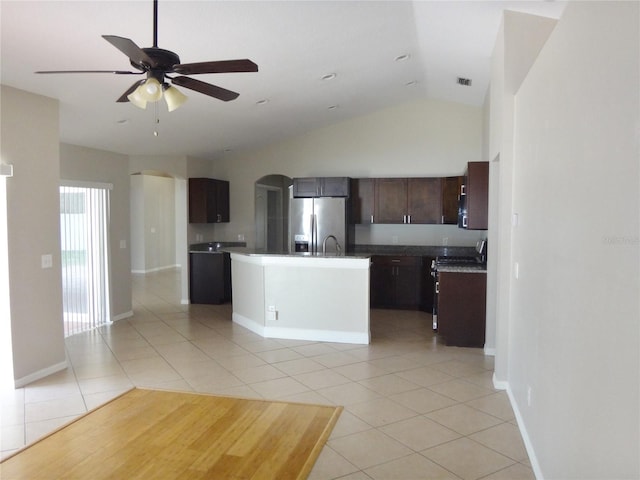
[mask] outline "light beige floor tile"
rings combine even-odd
[[[30,423],[57,418],[83,414],[87,411],[83,397],[79,394],[70,396],[25,404],[25,422]]]
[[[456,377],[454,377],[431,367],[421,367],[396,373],[400,377],[424,387],[453,380]]]
[[[380,398],[379,394],[363,386],[356,383],[346,383],[344,384],[338,385],[317,390],[317,392],[328,399],[335,404],[340,405],[350,405],[352,404]]]
[[[387,357],[371,360],[370,359],[370,363],[381,368],[383,368],[393,373],[400,372],[413,369],[417,366],[415,361],[409,358],[404,357],[399,355],[396,355],[391,357]]]
[[[352,364],[361,362],[359,358],[353,355],[348,352],[334,352],[316,356],[313,357],[314,361],[318,362],[326,367],[331,368]]]
[[[237,369],[233,370],[233,374],[247,384],[259,383],[287,376],[283,372],[272,366],[267,364],[244,369]]]
[[[417,452],[459,438],[459,434],[429,419],[422,417],[412,418],[381,427],[380,430],[395,439]]]
[[[289,348],[284,348],[283,349],[281,345],[279,349],[256,353],[256,355],[269,364],[273,364],[282,362],[291,361],[303,358],[300,354],[296,352]]]
[[[532,469],[529,467],[518,463],[483,478],[482,480],[535,480],[535,476]]]
[[[79,381],[80,389],[83,395],[126,389],[133,387],[133,384],[127,375],[121,372],[121,374],[105,376],[105,377],[92,378]]]
[[[293,376],[294,378],[312,389],[317,390],[337,385],[349,383],[349,379],[339,374],[328,369],[323,369],[325,370],[311,372]]]
[[[285,396],[303,393],[309,391],[309,388],[297,381],[289,377],[284,377],[255,383],[251,382],[251,388],[257,392],[263,397],[267,399],[280,399]]]
[[[506,457],[467,438],[460,438],[451,442],[440,445],[421,452],[425,456],[431,460],[462,478],[466,480],[472,480],[480,478],[493,473],[514,464],[513,460]]]
[[[499,392],[497,393],[466,402],[467,405],[506,421],[515,419],[513,410],[506,392]]]
[[[260,339],[258,340],[252,339],[252,341],[248,342],[241,343],[241,346],[246,350],[253,353],[259,353],[282,349],[282,345],[278,341],[270,339]]]
[[[318,457],[314,466],[308,477],[309,480],[323,480],[340,478],[352,473],[356,473],[359,469],[348,461],[343,457],[335,452],[331,447],[325,446]]]
[[[452,376],[457,377],[469,376],[475,374],[482,373],[484,369],[471,363],[453,360],[450,361],[434,363],[432,367],[445,373]]]
[[[302,355],[306,357],[313,357],[334,353],[338,351],[329,345],[321,343],[313,343],[295,347],[293,347],[293,350]]]
[[[69,423],[78,417],[80,415],[71,415],[73,416],[59,417],[41,421],[25,423],[25,432],[26,444],[28,445],[62,427]]]
[[[370,425],[376,427],[378,427],[416,416],[416,412],[392,401],[386,398],[382,398],[346,406],[347,410],[355,415]]]
[[[372,477],[368,476],[368,475],[361,471],[359,471],[342,477],[341,476],[339,480],[372,480]]]
[[[484,388],[491,390],[495,392],[499,391],[494,387],[493,378],[493,371],[486,371],[468,376],[459,377],[462,380]]]
[[[98,378],[114,375],[124,375],[124,370],[114,356],[113,361],[107,361],[95,363],[82,364],[78,365],[74,364],[73,369],[77,379],[82,380]]]
[[[464,402],[484,396],[490,395],[493,391],[459,380],[454,380],[429,386],[428,388],[438,393],[449,397],[460,402]]]
[[[17,425],[7,425],[3,422],[0,434],[0,445],[3,452],[19,449],[25,446],[25,427],[24,422]]]
[[[417,412],[422,414],[441,409],[449,406],[456,405],[456,401],[450,398],[434,392],[426,388],[421,388],[392,395],[389,398],[394,401]]]
[[[502,420],[462,404],[452,406],[425,414],[425,416],[463,435],[469,435],[479,431],[496,425],[502,423]]]
[[[529,459],[518,428],[510,423],[503,423],[471,435],[468,437],[512,459],[520,462]]]
[[[358,363],[354,363],[333,368],[333,370],[354,381],[357,381],[369,378],[385,375],[391,373],[391,372],[383,368],[374,365],[368,362],[359,361]]]
[[[130,390],[130,388],[127,388],[118,390],[108,391],[92,394],[87,394],[83,395],[88,412],[103,405],[113,399]]]
[[[256,355],[247,353],[244,351],[246,353],[231,355],[233,356],[214,357],[219,364],[231,372],[238,370],[244,370],[255,367],[266,365],[264,361]]]
[[[346,410],[343,410],[335,426],[331,433],[330,438],[337,438],[368,430],[372,428],[370,425]]]
[[[279,362],[272,365],[289,375],[295,375],[313,372],[326,369],[324,366],[312,359],[311,358],[301,358]],[[297,352],[293,352],[298,355]]]
[[[358,383],[363,386],[384,396],[387,396],[395,394],[419,389],[420,386],[401,377],[395,374],[389,374],[387,375],[362,380]]]
[[[284,395],[278,400],[291,402],[296,403],[301,403],[317,405],[335,405],[335,404],[315,391],[308,390],[304,392],[291,395]]]
[[[370,468],[365,471],[371,478],[378,480],[459,480],[459,477],[450,472],[421,455],[416,453],[375,467]]]
[[[339,454],[360,469],[365,469],[377,465],[408,455],[412,453],[410,449],[393,439],[375,429],[371,429],[343,437],[329,440],[328,445]]]

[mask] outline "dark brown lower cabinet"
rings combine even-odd
[[[434,300],[434,285],[435,281],[431,274],[431,265],[435,257],[422,257],[421,282],[421,290],[420,309],[425,312],[432,313]]]
[[[404,256],[388,256],[380,255],[371,257],[372,264],[370,271],[370,307],[379,308],[416,309],[420,308],[422,257]]]
[[[221,304],[230,301],[232,297],[231,286],[231,265],[230,254],[226,252],[221,252],[217,253],[190,253],[190,268],[189,272],[190,288],[190,303],[195,304]]]
[[[465,347],[483,347],[485,342],[486,306],[486,273],[447,272],[440,270],[438,280],[438,335],[444,340],[447,345]]]

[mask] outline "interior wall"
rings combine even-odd
[[[136,254],[135,267],[134,273],[146,273],[174,267],[179,264],[176,258],[176,205],[175,194],[176,190],[174,178],[154,175],[131,175],[131,181],[132,197],[137,204],[131,208],[138,213],[132,216],[131,228],[132,232],[132,239],[136,239],[136,245],[132,251]]]
[[[381,177],[462,175],[468,162],[482,160],[482,109],[448,102],[425,100],[401,105],[310,132],[285,141],[246,153],[230,154],[214,162],[215,177],[230,181],[231,222],[220,226],[216,232],[225,236],[221,240],[236,240],[239,234],[244,235],[250,248],[255,243],[254,182],[261,177],[270,174],[281,174],[291,177],[318,176]],[[396,236],[398,243],[417,244],[434,243],[441,244],[445,236],[462,235],[466,245],[475,245],[478,234],[449,229],[445,226],[398,225],[359,228],[355,235],[358,243],[374,242],[392,245]]]
[[[640,418],[639,256],[640,236],[639,160],[638,126],[640,122],[640,4],[636,2],[571,2],[515,97],[515,123],[513,207],[520,220],[513,230],[513,260],[519,264],[519,278],[512,281],[512,306],[509,342],[509,386],[534,451],[538,478],[565,479],[639,478]]]
[[[131,243],[129,211],[130,207],[130,191],[128,169],[128,156],[90,148],[62,143],[60,147],[60,176],[62,180],[84,181],[108,183],[112,184],[113,188],[110,192],[109,231],[110,241],[110,271],[111,313],[113,319],[120,319],[132,315],[131,274]]]
[[[62,298],[59,221],[60,216],[59,183],[60,179],[59,124],[58,101],[5,86],[1,86],[0,133],[0,152],[2,163],[13,164],[13,177],[6,180],[7,200],[7,236],[14,379],[19,386],[66,367],[62,313]],[[41,268],[41,255],[52,255],[53,263],[52,268]]]

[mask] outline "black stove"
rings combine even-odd
[[[479,257],[475,256],[440,256],[435,258],[435,265],[438,266],[461,266],[481,264],[483,260]]]

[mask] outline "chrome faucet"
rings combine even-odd
[[[327,240],[331,238],[335,240],[336,248],[338,255],[341,253],[341,247],[339,243],[337,238],[333,235],[330,234],[325,237],[323,241],[322,250],[323,255],[327,254],[326,253],[326,246]]]

